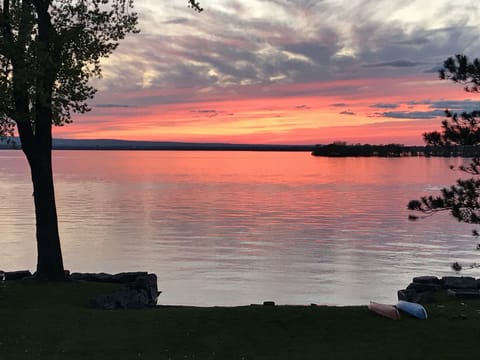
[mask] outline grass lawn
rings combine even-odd
[[[119,285],[86,283],[44,284],[26,284],[8,281],[0,290],[0,360],[21,359],[99,359],[156,359],[317,359],[469,359],[478,357],[480,342],[480,301],[463,301],[446,298],[427,307],[429,320],[417,320],[404,315],[400,321],[388,320],[368,311],[366,306],[348,307],[273,306],[216,307],[208,308],[180,307],[162,307],[146,310],[124,310],[106,311],[89,309],[85,306],[92,297],[115,289]]]

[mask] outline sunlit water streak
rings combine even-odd
[[[460,160],[439,158],[327,158],[313,157],[306,153],[211,152],[55,151],[54,158],[56,193],[65,266],[72,271],[97,271],[114,272],[144,270],[157,273],[162,294],[159,299],[163,304],[232,305],[256,303],[266,300],[292,304],[364,304],[371,300],[394,302],[397,289],[407,285],[412,276],[424,274],[452,275],[449,265],[452,261],[476,262],[477,255],[470,226],[461,224],[442,214],[417,222],[407,221],[406,202],[425,194],[434,193],[461,175],[447,169],[451,163]],[[27,164],[20,151],[0,151],[0,158],[0,224],[1,230],[0,269],[35,269],[34,221],[32,191]],[[473,269],[467,275],[479,276]]]

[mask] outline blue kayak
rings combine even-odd
[[[410,302],[402,300],[399,300],[396,306],[399,310],[419,319],[427,319],[427,313],[425,308],[421,305],[417,303]]]

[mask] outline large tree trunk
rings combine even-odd
[[[36,220],[37,256],[37,265],[36,278],[41,279],[57,281],[65,279],[62,256],[59,237],[52,168],[52,122],[53,118],[52,105],[52,95],[58,62],[51,50],[55,35],[48,10],[51,0],[33,0],[33,4],[37,13],[38,35],[37,63],[38,69],[36,76],[35,111],[34,120],[33,151],[25,151],[30,165],[33,185]]]
[[[8,0],[3,0],[1,28],[3,35],[2,40],[10,50],[7,54],[3,54],[11,63],[14,108],[11,117],[16,122],[24,154],[29,162],[34,191],[37,247],[38,252],[36,278],[56,281],[65,279],[58,229],[52,169],[52,130],[53,112],[52,108],[54,84],[61,62],[58,51],[54,51],[57,37],[57,33],[53,27],[49,10],[52,0],[32,0],[12,3]],[[36,25],[38,34],[32,44],[27,40],[31,38]],[[19,21],[18,29],[15,33],[12,21]],[[35,10],[37,17],[34,25],[32,21]],[[14,9],[15,17],[10,16],[10,9]],[[26,51],[29,46],[33,48],[34,52]],[[34,79],[29,78],[34,73]]]
[[[53,178],[51,148],[47,144],[37,145],[33,156],[28,156],[33,184],[36,221],[37,257],[37,269],[35,275],[37,279],[44,280],[60,281],[65,279],[61,249],[59,237]]]

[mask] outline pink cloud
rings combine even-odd
[[[364,79],[288,84],[273,84],[267,88],[262,85],[233,86],[222,92],[197,92],[193,89],[142,90],[124,94],[104,106],[94,107],[92,112],[75,118],[74,124],[55,129],[55,137],[88,138],[110,138],[140,140],[175,141],[201,141],[259,143],[322,143],[339,140],[354,142],[420,144],[422,132],[438,128],[443,108],[432,108],[432,103],[441,104],[447,100],[460,102],[470,97],[475,102],[476,97],[463,92],[461,88],[444,81],[432,80],[430,75],[385,79]],[[426,115],[432,113],[438,115],[425,121]],[[400,115],[395,119],[394,113]]]

